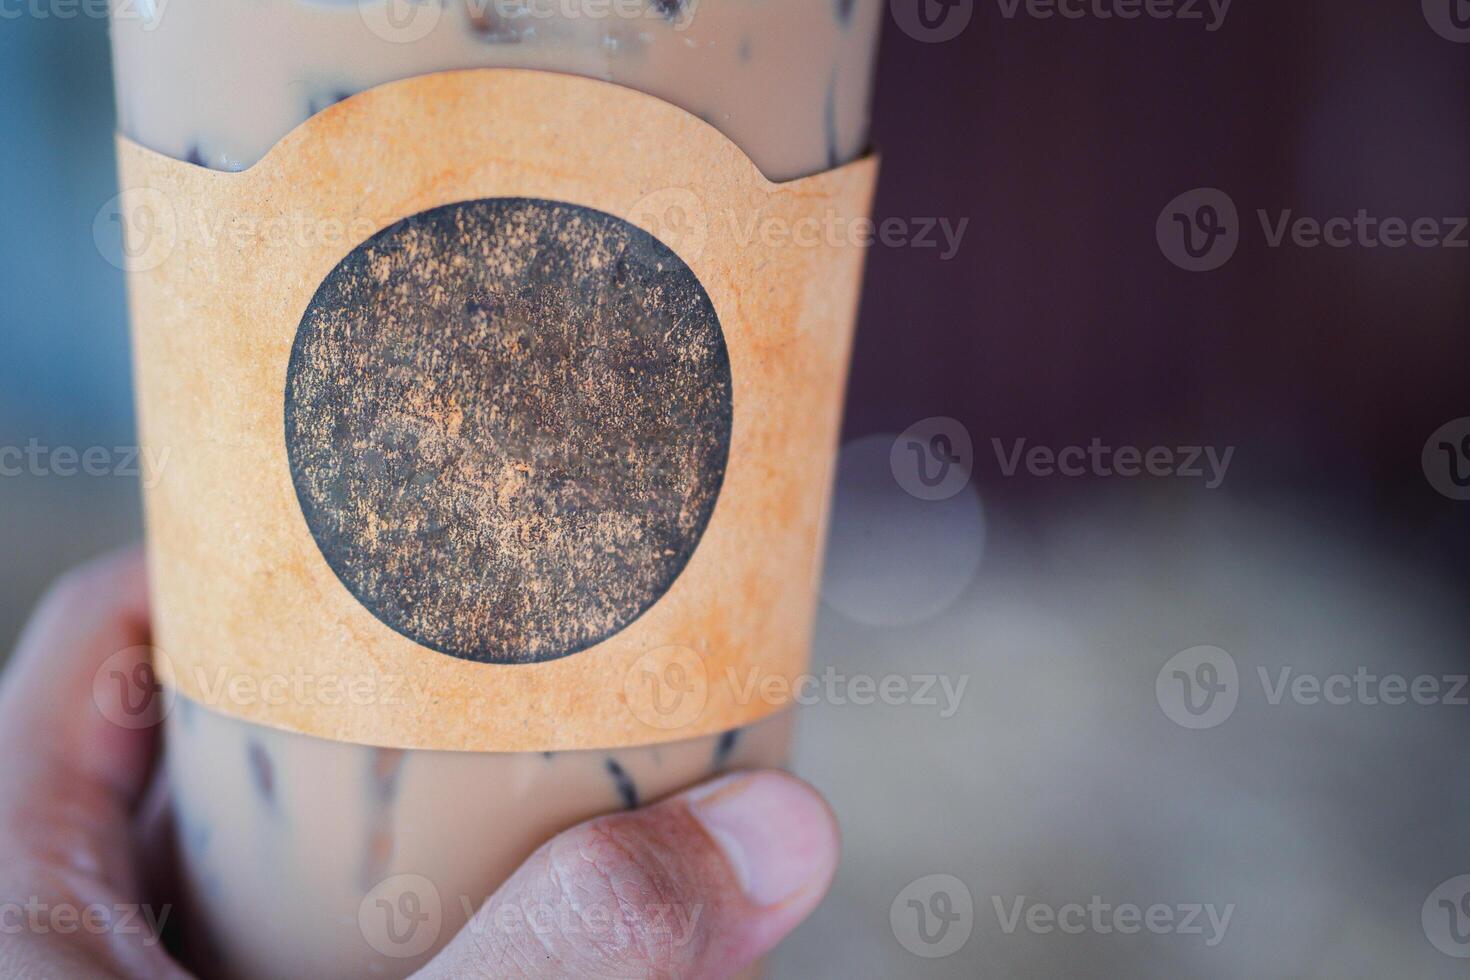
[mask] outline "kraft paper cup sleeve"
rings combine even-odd
[[[513,751],[631,746],[705,735],[748,724],[783,707],[808,663],[823,534],[876,165],[872,158],[805,179],[774,185],[714,128],[661,100],[607,83],[542,72],[490,69],[435,74],[385,85],[343,101],[305,122],[245,173],[210,172],[119,139],[141,440],[164,464],[145,491],[157,647],[166,681],[197,702],[248,721],[347,742],[408,748]]]

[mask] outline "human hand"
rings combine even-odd
[[[149,636],[145,572],[139,551],[105,558],[69,574],[43,599],[0,680],[0,742],[10,750],[0,776],[0,976],[185,978],[190,975],[160,946],[158,934],[170,906],[147,904],[146,885],[166,850],[140,829],[140,809],[153,773],[158,745],[157,728],[117,724],[126,691],[94,681],[103,667],[127,675],[147,663]],[[809,786],[782,772],[733,774],[643,809],[597,818],[566,831],[537,850],[417,976],[421,978],[602,976],[728,977],[759,959],[808,915],[826,892],[837,862],[839,838],[830,809]],[[507,910],[567,909],[579,917],[595,912],[613,927],[566,934],[496,928]],[[651,908],[679,910],[682,929],[637,912]]]

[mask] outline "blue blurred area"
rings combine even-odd
[[[0,102],[0,316],[0,447],[107,447],[109,454],[134,442],[128,336],[122,272],[107,261],[93,234],[94,219],[116,192],[110,62],[105,20],[80,15],[66,20],[28,15],[0,18],[0,84],[8,96]],[[29,472],[0,478],[0,628],[0,659],[44,585],[65,567],[140,535],[137,481],[130,475],[39,477]],[[103,232],[116,236],[117,228],[103,223]]]
[[[10,96],[0,102],[0,211],[7,231],[0,238],[0,282],[5,356],[0,359],[0,444],[20,444],[37,435],[80,445],[127,442],[132,431],[126,324],[122,273],[105,260],[93,237],[93,218],[116,191],[110,68],[105,20],[81,16],[68,20],[27,16],[0,22],[0,85]]]

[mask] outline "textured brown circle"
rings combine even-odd
[[[687,564],[713,512],[728,457],[732,412],[731,368],[716,311],[693,271],[656,238],[617,217],[576,205],[534,199],[498,198],[447,205],[403,219],[357,247],[322,282],[300,323],[290,359],[285,394],[285,434],[290,470],[306,522],[328,564],[353,595],[384,624],[425,646],[462,659],[493,663],[539,662],[577,653],[625,628],[663,595]]]

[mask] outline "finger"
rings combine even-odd
[[[811,787],[786,773],[762,772],[729,776],[648,808],[599,818],[562,834],[537,851],[418,976],[423,980],[469,976],[729,978],[769,951],[813,910],[828,888],[838,860],[838,831],[830,808]]]
[[[0,683],[0,738],[10,750],[0,786],[0,896],[35,919],[7,932],[1,958],[20,967],[18,975],[183,977],[163,952],[152,924],[169,910],[140,905],[132,819],[152,767],[157,731],[145,721],[128,721],[120,703],[126,693],[98,680],[104,667],[128,677],[147,662],[149,636],[145,576],[140,552],[134,550],[103,558],[68,574],[49,591],[24,631]],[[81,918],[87,928],[52,926]]]
[[[0,816],[8,832],[0,847],[26,850],[30,856],[53,857],[75,867],[94,865],[99,877],[121,876],[125,871],[127,818],[147,783],[157,738],[153,728],[117,724],[108,684],[93,685],[103,664],[126,675],[147,661],[148,627],[145,578],[139,551],[128,551],[103,558],[68,574],[48,592],[24,632],[0,684],[0,743],[8,746],[6,772],[0,783]]]
[[[135,852],[147,856],[139,869],[139,889],[141,893],[162,901],[177,899],[182,893],[176,849],[177,832],[172,804],[172,789],[165,766],[157,766],[149,785],[135,812]]]

